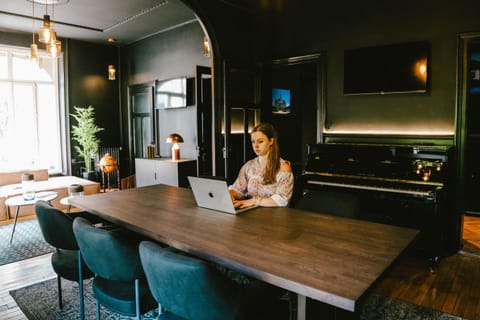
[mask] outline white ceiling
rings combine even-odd
[[[142,39],[149,36],[189,22],[196,21],[196,17],[192,11],[179,0],[70,0],[66,3],[53,6],[53,13],[51,5],[45,6],[45,2],[51,3],[52,0],[34,0],[39,2],[33,5],[30,0],[0,0],[0,31],[15,31],[32,32],[32,17],[33,9],[35,18],[34,27],[36,35],[41,26],[43,17],[47,9],[52,21],[52,26],[56,31],[58,37],[106,43],[108,38],[115,38],[118,44],[128,44]],[[65,2],[68,0],[62,0],[59,2]]]

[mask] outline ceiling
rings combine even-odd
[[[0,31],[19,31],[31,33],[33,26],[36,34],[41,26],[43,17],[47,10],[52,22],[52,27],[56,30],[58,38],[69,38],[93,42],[107,43],[108,38],[115,38],[118,45],[129,44],[160,32],[188,23],[197,21],[196,17],[192,11],[179,0],[56,0],[59,4],[54,5],[52,10],[52,5],[45,6],[45,2],[50,3],[55,0],[37,0],[34,5],[31,0],[1,0],[0,15]],[[35,21],[33,22],[32,15],[34,11]]]

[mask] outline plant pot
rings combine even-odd
[[[82,172],[82,177],[85,179],[92,181],[97,181],[97,173],[95,171],[92,171],[88,172]]]

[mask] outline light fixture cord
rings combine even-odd
[[[52,25],[53,25],[54,15],[54,5],[52,2],[52,13],[51,24],[51,28],[53,28]]]
[[[34,29],[35,21],[35,13],[34,9],[35,7],[35,3],[36,2],[32,1],[32,43],[35,44],[35,27]]]

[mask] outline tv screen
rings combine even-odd
[[[192,104],[193,90],[192,86],[193,82],[193,79],[188,79],[185,77],[181,77],[172,79],[164,80],[157,80],[155,86],[155,106],[157,109],[176,108],[186,107]]]
[[[427,42],[414,42],[391,45],[365,48],[345,50],[344,55],[344,94],[350,95],[361,94],[381,94],[404,93],[424,93],[429,90],[430,50],[430,44]]]
[[[281,114],[289,114],[291,111],[291,103],[290,96],[291,98],[291,93],[289,89],[276,88],[272,88],[272,113]]]

